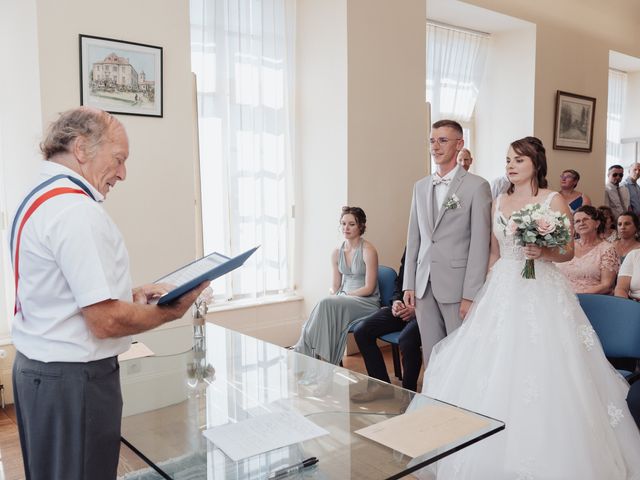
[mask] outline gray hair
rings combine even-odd
[[[98,149],[107,137],[112,126],[120,125],[119,121],[109,113],[95,108],[87,107],[81,107],[63,112],[58,119],[50,125],[46,136],[40,144],[40,149],[46,161],[59,153],[70,152],[71,145],[79,136],[86,140],[85,153],[91,158],[95,155]]]

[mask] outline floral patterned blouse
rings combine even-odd
[[[575,256],[571,261],[557,264],[558,268],[567,278],[571,284],[575,293],[584,293],[589,289],[599,284],[601,280],[601,270],[614,272],[618,272],[620,265],[618,256],[613,245],[606,241],[602,241],[587,253],[580,257]],[[610,295],[611,291],[606,293]]]

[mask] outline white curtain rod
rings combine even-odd
[[[460,32],[468,33],[483,37],[491,37],[490,33],[475,30],[463,27],[453,25],[433,20],[427,19],[427,25],[433,25],[438,27]]]

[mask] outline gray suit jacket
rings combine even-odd
[[[472,301],[484,283],[486,275],[490,250],[491,220],[491,191],[488,182],[482,178],[459,168],[449,187],[444,204],[455,194],[459,199],[460,207],[446,209],[443,205],[440,209],[438,216],[434,219],[432,203],[434,199],[432,177],[428,176],[418,181],[414,186],[408,233],[404,280],[404,290],[414,290],[417,298],[423,298],[430,278],[433,295],[439,303],[459,303],[463,297]]]

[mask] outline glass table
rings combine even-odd
[[[309,457],[318,457],[318,464],[286,478],[341,479],[391,479],[400,478],[441,458],[503,430],[505,425],[497,420],[482,416],[484,427],[413,459],[360,435],[354,431],[402,414],[410,403],[412,407],[444,403],[380,381],[386,398],[359,404],[350,402],[351,395],[365,390],[368,384],[377,380],[212,324],[194,328],[193,348],[175,354],[154,356],[121,362],[124,409],[122,427],[123,443],[138,457],[136,462],[129,454],[129,464],[120,478],[128,480],[175,479],[265,479],[275,470],[298,463]],[[294,410],[326,430],[330,434],[234,462],[202,435],[205,429],[281,410]]]

